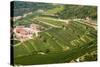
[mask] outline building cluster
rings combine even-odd
[[[14,34],[16,38],[17,39],[21,41],[25,41],[33,38],[33,33],[35,37],[36,36],[37,37],[38,36],[38,32],[40,32],[39,28],[40,26],[36,24],[30,24],[30,26],[29,27],[21,26],[16,26],[13,30]]]

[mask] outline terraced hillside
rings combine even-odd
[[[13,47],[12,49],[13,55],[12,57],[14,62],[11,63],[14,65],[27,65],[42,64],[61,63],[81,62],[88,61],[96,61],[97,59],[97,18],[97,7],[95,6],[74,5],[59,4],[47,3],[34,3],[19,1],[15,1],[17,2],[13,2],[12,8],[14,6],[13,10],[11,10],[15,13],[11,16],[11,20],[13,21],[13,24],[11,28],[11,32],[12,38],[11,37],[12,42],[11,47]]]
[[[95,30],[96,29],[85,24],[83,20],[76,20],[78,21],[70,20],[63,20],[51,18],[41,17],[37,17],[33,19],[28,19],[24,20],[24,21],[30,22],[33,21],[35,22],[31,22],[39,25],[42,25],[45,29],[40,32],[38,37],[34,37],[33,35],[33,39],[30,39],[24,42],[20,42],[16,43],[13,45],[14,49],[14,63],[17,64],[25,65],[30,64],[35,64],[54,63],[67,62],[71,62],[71,61],[76,59],[86,54],[86,53],[90,53],[97,50],[97,38],[96,40],[97,35],[97,31]],[[19,22],[23,22],[23,21],[22,19],[22,21]]]

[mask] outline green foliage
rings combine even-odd
[[[45,13],[46,14],[50,14],[48,15],[52,14],[51,15],[54,14],[55,14],[64,10],[64,6],[62,5],[58,5],[58,6],[52,9],[47,10]]]
[[[33,12],[38,11],[36,10],[41,9],[45,11],[45,10],[54,8],[56,6],[51,5],[53,4],[47,3],[42,3],[32,2],[28,2],[18,1],[14,1],[14,6],[13,4],[14,8],[13,7],[14,11],[14,16],[19,16],[20,15],[21,16],[26,13],[31,12],[29,11]]]
[[[82,18],[91,17],[92,19],[96,19],[97,17],[97,7],[95,6],[86,6],[80,5],[82,6],[78,5],[64,5],[65,9],[62,11],[56,14],[59,15],[59,18],[66,19],[70,18],[68,19],[73,18]]]

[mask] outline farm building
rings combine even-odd
[[[25,41],[29,39],[32,39],[33,34],[35,34],[35,36],[38,36],[38,32],[40,32],[39,27],[39,25],[35,24],[31,24],[30,27],[20,26],[16,26],[13,31],[17,39],[19,39],[21,41]]]

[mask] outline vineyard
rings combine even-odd
[[[54,17],[56,18],[51,17],[51,13],[52,14],[58,14],[56,13],[64,10],[64,6],[63,8],[62,6],[58,8],[56,7],[50,10],[50,9],[46,11],[47,12],[41,14],[37,12],[33,12],[31,15],[27,15],[27,16],[21,19],[14,21],[14,27],[22,25],[27,26],[29,26],[31,24],[36,24],[42,27],[40,28],[41,32],[39,32],[37,38],[33,33],[32,39],[28,39],[28,40],[22,42],[18,40],[14,40],[14,37],[13,40],[13,44],[11,46],[13,47],[14,51],[14,64],[17,65],[25,65],[42,64],[59,63],[64,63],[69,62],[67,63],[74,62],[92,61],[96,61],[97,59],[97,29],[93,27],[97,27],[96,22],[94,25],[90,22],[87,22],[87,19],[72,19],[74,18],[69,19],[65,19]],[[53,11],[58,10],[55,12]],[[52,15],[54,16],[56,15]],[[49,15],[46,15],[47,14]]]

